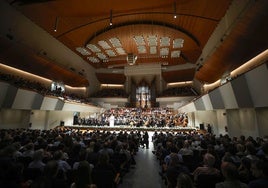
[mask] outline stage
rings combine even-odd
[[[200,130],[193,127],[144,127],[146,126],[140,127],[134,127],[122,125],[123,126],[111,126],[113,127],[107,126],[97,126],[79,125],[72,125],[70,126],[64,126],[64,128],[76,129],[83,130],[89,130],[96,131],[94,130],[107,131],[146,131],[169,132],[189,132],[196,131],[200,132]]]

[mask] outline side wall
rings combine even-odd
[[[212,126],[215,135],[226,134],[232,137],[241,135],[257,137],[268,136],[268,89],[267,85],[268,81],[268,69],[267,62],[246,73],[241,75],[227,83],[196,99],[184,106],[178,109],[178,111],[188,113],[189,123],[191,123],[193,127],[199,127],[200,124],[204,124],[205,129],[209,123]]]

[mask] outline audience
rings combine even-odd
[[[187,174],[183,173],[180,173],[177,179],[177,183],[176,188],[193,188],[195,187],[191,177]]]
[[[221,175],[219,170],[218,169],[214,167],[215,161],[215,157],[212,155],[208,153],[206,153],[203,158],[203,166],[197,167],[194,171],[193,173],[194,181],[197,181],[198,180],[198,176],[202,174],[208,175],[212,175],[219,176]]]
[[[237,168],[233,163],[229,162],[223,162],[221,165],[221,171],[225,179],[224,182],[217,183],[215,187],[218,188],[246,188],[248,187],[247,184],[243,183],[239,181],[239,176]]]
[[[178,154],[174,153],[170,154],[170,160],[168,164],[167,168],[165,172],[165,175],[167,179],[167,187],[170,188],[175,188],[177,183],[177,178],[181,173],[185,173],[189,174],[190,172],[188,168],[188,167],[183,164],[182,158],[180,158]]]
[[[92,177],[92,169],[90,165],[87,161],[83,161],[79,162],[75,175],[74,179],[76,180],[71,184],[70,188],[97,188],[95,184],[93,184]]]
[[[0,72],[0,80],[7,82],[16,87],[31,90],[41,94],[42,95],[59,97],[64,100],[68,100],[66,101],[81,103],[92,104],[90,100],[88,98],[71,93],[63,92],[60,87],[55,90],[51,90],[51,88],[50,87],[46,87],[44,84],[34,81],[22,78],[22,77],[6,74]]]
[[[260,159],[253,161],[251,165],[251,170],[253,175],[256,179],[249,182],[249,188],[267,188],[268,186],[268,161],[266,160],[258,160]]]
[[[110,157],[108,153],[100,153],[98,163],[94,167],[92,172],[93,182],[93,183],[97,185],[98,188],[108,188],[106,187],[112,188],[116,187],[116,171],[114,166],[111,162],[110,164]]]
[[[16,129],[0,129],[0,187],[10,186],[53,187],[74,187],[93,186],[101,187],[99,180],[105,177],[109,180],[112,186],[116,187],[124,177],[131,170],[130,166],[135,164],[134,157],[140,146],[140,143],[145,132],[136,131],[126,132],[121,131],[117,132],[103,131],[95,130],[95,131],[72,129],[65,127],[60,127],[50,130]],[[167,187],[193,187],[192,181],[196,187],[202,187],[198,179],[203,175],[209,174],[224,177],[224,181],[220,180],[215,187],[230,187],[235,186],[255,188],[256,187],[268,187],[267,172],[267,138],[263,138],[255,139],[242,136],[237,138],[231,138],[227,135],[221,135],[217,137],[215,135],[202,133],[197,131],[181,132],[175,132],[171,131],[165,132],[155,132],[152,139],[155,149],[154,153],[160,164],[163,169],[162,175],[167,182]],[[34,178],[27,176],[27,168],[39,168],[44,170]],[[192,164],[186,163],[183,159],[183,154],[192,155]],[[86,171],[85,176],[78,177],[79,171]],[[219,159],[219,167],[214,163]],[[210,181],[206,180],[207,188]],[[79,169],[80,164],[84,166]],[[27,160],[25,164],[25,157]]]
[[[28,168],[33,168],[40,169],[42,172],[45,166],[45,164],[43,161],[44,152],[43,149],[38,149],[40,150],[36,150],[33,155],[33,161],[29,163]]]
[[[160,97],[173,96],[197,96],[198,94],[198,93],[193,87],[189,86],[184,86],[182,87],[177,87],[169,88],[163,91],[161,95],[160,96]]]
[[[239,177],[240,181],[244,182],[242,183],[246,183],[248,184],[251,180],[255,179],[254,178],[251,171],[251,161],[250,159],[246,157],[242,157],[241,159],[241,163],[238,169]]]

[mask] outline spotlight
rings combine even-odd
[[[174,18],[176,19],[177,18],[177,14],[176,11],[177,13],[176,8],[176,0],[174,0],[174,5],[173,3],[174,7],[173,6],[174,10]]]
[[[112,10],[110,10],[110,26],[112,26],[113,25],[112,20]]]
[[[60,18],[56,17],[54,28],[54,32],[57,32],[59,19]]]

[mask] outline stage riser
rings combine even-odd
[[[94,130],[106,131],[153,131],[162,132],[187,132],[198,131],[198,130],[194,128],[184,127],[171,127],[173,128],[165,127],[138,127],[120,126],[116,126],[112,127],[106,126],[64,126],[64,128],[76,129],[83,130],[89,130],[96,131]]]

